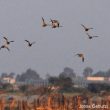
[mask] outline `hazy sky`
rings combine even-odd
[[[110,13],[109,15],[110,7],[110,0],[0,0],[0,46],[3,42],[2,33],[6,36],[11,40],[16,40],[10,46],[11,51],[9,52],[5,49],[0,50],[0,72],[8,72],[6,73],[14,72],[19,74],[26,71],[26,69],[31,68],[37,71],[41,76],[45,76],[46,73],[56,75],[63,71],[63,68],[67,66],[73,68],[77,74],[81,74],[84,68],[88,66],[92,67],[95,71],[102,70],[106,70],[110,68]],[[43,28],[41,26],[41,17],[44,17],[46,21],[50,21],[50,18],[54,19],[58,19],[63,27],[58,29],[53,29],[49,27]],[[100,37],[89,40],[80,24],[84,24],[87,26],[95,28],[89,32],[92,35],[96,35],[100,36]],[[86,58],[83,64],[80,59],[73,55],[80,52],[84,52]],[[31,48],[26,47],[25,39],[32,41],[36,41],[36,44]]]

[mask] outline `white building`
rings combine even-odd
[[[88,77],[86,78],[87,82],[88,83],[110,83],[110,77]]]
[[[1,82],[4,84],[15,84],[16,82],[17,81],[13,78],[9,77],[3,77],[2,79],[1,77]]]

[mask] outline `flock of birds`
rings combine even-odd
[[[52,28],[56,28],[59,27],[57,28],[62,27],[60,24],[61,23],[57,20],[50,19],[51,24],[46,23],[43,17],[42,18],[42,27],[51,26]],[[96,37],[100,37],[99,36],[95,36],[91,35],[87,32],[90,32],[88,31],[94,28],[90,27],[86,27],[86,26],[82,24],[80,25],[84,28],[84,32],[85,31],[87,36],[88,36],[89,39],[92,39]],[[81,58],[82,62],[84,62],[85,58],[83,53],[77,53],[76,55]]]
[[[5,41],[1,47],[0,46],[0,51],[2,48],[6,48],[9,52],[10,51],[9,46],[11,42],[15,42],[13,41],[9,41],[7,37],[3,37]],[[27,40],[24,41],[27,42],[28,46],[31,47],[32,45],[36,43],[37,42],[31,42]]]
[[[64,27],[62,26],[61,26],[59,21],[58,20],[50,19],[50,23],[47,23],[42,16],[42,27],[52,26],[51,27],[51,28],[55,28]],[[6,48],[9,52],[10,51],[9,47],[10,43],[15,42],[13,41],[9,41],[7,37],[3,37],[5,41],[1,47],[0,46],[0,51],[2,48]],[[90,27],[86,27],[86,26],[82,24],[80,25],[84,28],[84,32],[85,31],[87,36],[88,36],[89,39],[92,39],[96,37],[100,37],[98,36],[93,36],[88,33],[89,31],[90,30],[94,28]],[[76,56],[79,56],[77,57],[81,58],[82,62],[84,62],[85,58],[84,54],[82,53],[77,53]],[[33,41],[35,42],[30,42],[29,40],[25,40],[23,41],[27,42],[27,46],[30,47],[37,42]]]
[[[89,39],[92,39],[96,37],[100,37],[98,36],[93,36],[88,33],[89,31],[90,30],[94,28],[90,27],[87,27],[82,24],[80,25],[84,28],[84,32],[85,31],[87,36],[88,36]],[[85,58],[83,53],[77,53],[79,54],[75,54],[82,59],[82,62],[84,62]]]
[[[51,26],[53,27],[51,28],[63,27],[59,25],[61,24],[57,21],[59,20],[54,20],[50,19],[51,24],[47,24],[42,16],[42,27]],[[7,37],[3,37],[5,41],[3,44],[0,48],[0,51],[2,48],[6,48],[9,52],[10,51],[9,46],[11,42],[15,42],[13,41],[9,41]],[[30,42],[29,40],[25,40],[26,43],[27,41],[28,47],[30,47],[37,42],[33,41],[35,42]]]

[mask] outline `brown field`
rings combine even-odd
[[[29,97],[22,95],[24,94],[4,94],[0,95],[0,110],[110,110],[110,96],[103,96],[93,95],[95,94],[90,95],[90,93],[87,97],[87,94],[83,95],[77,94],[78,93],[72,94],[63,94],[53,93],[55,94],[45,95],[40,95],[27,96]]]

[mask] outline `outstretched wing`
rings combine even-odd
[[[50,17],[50,22],[53,23],[54,23],[52,19]]]
[[[5,37],[3,37],[6,41],[7,43],[8,39]]]
[[[28,43],[31,43],[27,40],[24,40]]]
[[[83,56],[82,58],[82,62],[84,62],[85,58]]]
[[[11,41],[9,42],[13,42],[15,41]]]
[[[56,23],[60,22],[57,20],[53,20],[51,19],[50,18],[51,22]]]
[[[42,21],[45,22],[43,17],[42,16]]]
[[[27,40],[24,40],[28,43],[29,46],[30,44],[31,43]]]
[[[35,44],[37,42],[32,42],[32,44]]]
[[[100,37],[98,36],[91,36],[90,34],[86,33],[88,36],[89,37]]]
[[[92,36],[95,37],[100,37],[98,36]]]
[[[7,47],[5,48],[9,51],[11,50]]]
[[[43,17],[42,18],[42,27],[46,27],[48,25],[45,21]]]
[[[91,36],[91,35],[87,33],[89,39],[91,39],[95,36]]]
[[[87,28],[89,29],[93,29],[92,26],[91,28]]]
[[[0,48],[0,51],[3,47],[2,45]]]
[[[75,56],[79,56],[79,54],[75,54]]]
[[[88,33],[86,33],[88,37],[94,37],[92,36]]]
[[[82,23],[81,26],[85,29],[88,27],[85,27]]]

